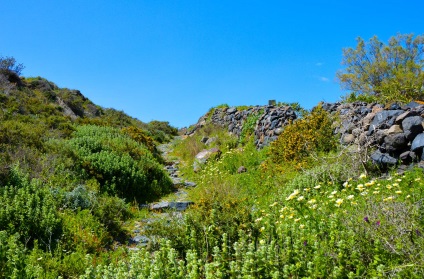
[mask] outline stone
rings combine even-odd
[[[347,144],[345,145],[352,143],[355,139],[355,137],[351,134],[344,134],[342,138],[342,144]]]
[[[171,179],[175,188],[176,188],[180,187],[183,183],[182,179],[177,177],[171,177]]]
[[[209,146],[219,138],[215,137],[211,137],[213,138],[209,138],[205,143],[206,146]]]
[[[280,135],[283,131],[285,129],[281,128],[278,128],[274,130],[274,134],[276,135]]]
[[[364,130],[367,130],[369,127],[372,121],[375,116],[375,113],[374,112],[370,112],[372,113],[368,113],[362,120],[362,123]]]
[[[393,125],[396,118],[398,116],[404,112],[400,110],[383,110],[385,111],[378,112],[373,119],[373,120],[370,125],[368,133],[371,134],[376,130],[382,129],[386,129]]]
[[[421,133],[417,135],[412,142],[411,147],[411,151],[421,151],[424,146],[424,133]]]
[[[376,151],[371,155],[371,159],[377,164],[383,166],[391,165],[395,165],[397,164],[397,160],[389,155],[384,153],[379,152],[381,151]]]
[[[187,187],[195,187],[198,185],[194,182],[186,181],[185,183],[184,181],[184,186]]]
[[[400,127],[400,125],[394,125],[392,126],[388,129],[386,133],[387,133],[387,135],[402,133],[403,133],[403,131]]]
[[[398,116],[395,121],[395,124],[401,124],[403,120],[409,117],[418,115],[418,112],[414,111],[405,111],[405,112]]]
[[[201,166],[205,164],[209,158],[214,157],[218,157],[220,156],[222,152],[217,148],[210,148],[212,149],[207,149],[202,151],[195,156],[195,159],[193,165],[194,171],[196,172],[200,170]]]
[[[172,209],[179,211],[183,211],[187,209],[189,206],[193,204],[193,202],[189,201],[169,202],[164,201],[166,202],[161,202],[153,204],[150,206],[150,210],[159,211],[167,210]]]
[[[405,137],[409,140],[411,140],[415,138],[415,136],[422,132],[423,132],[423,125],[422,127],[423,118],[420,116],[414,116],[406,118],[402,121],[402,125],[405,135]]]
[[[230,107],[232,108],[227,109],[226,113],[229,114],[234,114],[237,110],[238,109],[234,107]]]
[[[412,101],[404,106],[407,108],[415,108],[420,106],[420,104],[414,101]]]
[[[410,162],[415,160],[416,158],[416,156],[414,152],[410,151],[406,151],[404,152],[399,155],[399,159],[404,163],[410,163]]]
[[[391,153],[393,152],[400,151],[406,147],[408,142],[404,134],[402,133],[397,133],[395,134],[391,134],[385,137],[384,140],[385,146],[387,151]]]
[[[209,139],[208,137],[202,137],[201,141],[202,143],[206,143]]]
[[[246,167],[242,166],[240,166],[237,171],[238,174],[244,173],[248,171],[247,170]]]

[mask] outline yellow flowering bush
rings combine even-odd
[[[277,140],[271,144],[270,153],[271,160],[276,163],[291,162],[299,167],[303,167],[307,161],[308,156],[312,152],[328,152],[336,147],[336,141],[333,135],[332,120],[329,114],[320,106],[318,106],[308,115],[302,119],[300,119],[287,126]]]

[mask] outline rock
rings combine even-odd
[[[403,113],[403,111],[399,110],[383,110],[385,111],[378,112],[373,119],[373,120],[370,125],[368,132],[370,136],[375,130],[383,129],[386,129],[393,125],[395,121],[396,117]]]
[[[422,132],[423,132],[423,125],[422,127],[423,118],[420,116],[414,116],[406,118],[402,121],[402,125],[405,135],[405,137],[409,140],[411,140],[415,138],[415,136]]]
[[[412,142],[411,147],[411,151],[421,151],[424,146],[424,133],[421,133],[416,136]]]
[[[208,137],[202,137],[201,141],[202,143],[206,143],[209,139]]]
[[[386,150],[391,153],[398,151],[402,151],[407,145],[408,141],[406,139],[404,134],[402,133],[398,133],[396,134],[391,134],[385,137],[384,139]]]
[[[403,133],[403,131],[400,127],[399,125],[395,125],[391,126],[387,131],[386,134],[389,135],[394,134]]]
[[[405,105],[406,108],[415,108],[420,106],[420,104],[414,101],[411,102]]]
[[[395,124],[401,124],[403,120],[409,117],[418,115],[419,114],[415,111],[405,111],[405,112],[398,116],[395,121]]]
[[[207,160],[213,156],[215,157],[219,157],[220,156],[222,152],[217,148],[210,148],[212,149],[204,150],[202,151],[195,156],[195,161],[194,159],[193,167],[195,172],[199,171],[202,165],[204,165],[207,161]]]
[[[206,146],[209,146],[219,138],[215,137],[211,137],[213,138],[209,138],[205,143]]]
[[[375,113],[374,112],[370,112],[372,113],[368,113],[362,120],[362,123],[364,130],[367,130],[369,127],[372,121],[375,116]]]
[[[355,139],[355,137],[351,134],[344,134],[342,138],[342,143],[347,145],[348,144],[352,143]]]
[[[399,155],[399,159],[405,164],[411,163],[411,162],[416,160],[416,154],[414,152],[410,151],[405,151]]]
[[[236,107],[232,107],[228,109],[227,109],[226,113],[229,114],[234,114],[237,110],[237,108]]]
[[[147,244],[150,240],[149,238],[143,235],[138,235],[130,239],[130,243],[139,244]]]
[[[186,181],[185,183],[184,181],[184,186],[187,187],[195,187],[198,185],[194,182],[192,182]]]
[[[242,166],[240,166],[237,171],[238,175],[239,174],[246,172],[247,172],[247,171],[246,167]]]
[[[171,179],[175,188],[177,188],[181,186],[182,186],[183,182],[181,178],[175,177],[171,177]]]
[[[389,155],[384,153],[379,152],[381,151],[376,151],[371,155],[371,159],[377,164],[382,166],[391,165],[395,165],[397,164],[397,160]]]
[[[189,201],[181,201],[179,202],[161,202],[154,204],[153,203],[150,207],[150,210],[159,211],[161,211],[169,209],[173,209],[178,211],[182,211],[186,210],[189,206],[193,204],[193,202]]]
[[[285,129],[281,128],[278,128],[274,130],[274,134],[276,135],[280,135],[283,131]]]

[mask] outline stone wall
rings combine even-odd
[[[423,120],[424,122],[424,105],[420,104],[416,102],[412,102],[404,106],[393,104],[386,106],[379,104],[369,104],[360,102],[346,104],[336,103],[324,103],[323,108],[333,114],[337,113],[340,117],[340,122],[334,125],[335,128],[334,133],[339,137],[342,144],[347,145],[355,145],[360,148],[364,149],[371,150],[370,158],[377,164],[382,165],[395,165],[399,163],[405,165],[415,161],[419,161],[424,159],[423,149],[424,145]]]
[[[244,109],[240,109],[235,107],[216,108],[211,115],[206,114],[200,118],[196,125],[185,134],[189,135],[193,134],[196,130],[205,125],[208,119],[213,123],[224,127],[228,127],[228,132],[239,137],[242,133],[243,125],[250,115],[257,115],[258,119],[255,126],[255,143],[258,148],[260,148],[266,145],[270,142],[276,139],[278,135],[282,132],[284,126],[295,119],[296,119],[296,113],[290,106],[255,106]]]
[[[338,136],[342,145],[354,145],[372,152],[369,157],[377,164],[384,165],[409,164],[410,162],[424,160],[424,105],[416,102],[412,102],[404,106],[393,104],[386,106],[374,103],[356,102],[352,103],[323,103],[321,107],[332,114],[339,115],[339,121],[334,123],[334,134]],[[243,125],[248,117],[253,114],[258,116],[254,131],[256,147],[261,148],[277,138],[287,124],[296,119],[296,112],[289,106],[256,106],[243,109],[239,109],[235,107],[227,108],[216,108],[211,115],[207,114],[201,117],[196,125],[185,134],[191,135],[199,128],[205,125],[208,121],[221,126],[228,127],[228,131],[237,136],[241,136]]]

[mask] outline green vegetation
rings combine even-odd
[[[339,120],[337,115],[330,115],[319,106],[308,113],[296,103],[278,105],[291,105],[301,118],[286,126],[275,142],[259,151],[254,144],[254,127],[261,113],[251,115],[244,121],[239,138],[227,133],[227,129],[209,123],[216,108],[212,108],[204,119],[206,123],[193,134],[174,141],[171,157],[178,158],[180,175],[195,182],[198,187],[185,189],[194,204],[182,214],[166,214],[166,218],[158,220],[157,214],[138,207],[140,203],[155,201],[166,195],[172,200],[173,185],[163,168],[164,161],[156,146],[173,138],[179,132],[167,122],[155,121],[144,123],[117,110],[101,108],[83,96],[79,91],[62,88],[41,77],[27,78],[18,76],[23,67],[10,58],[0,58],[0,181],[0,278],[366,278],[422,278],[424,274],[424,227],[423,214],[424,174],[422,169],[411,169],[401,174],[390,171],[383,173],[374,168],[366,174],[358,153],[339,144],[333,137],[333,124]],[[348,89],[353,91],[352,99],[406,102],[421,96],[422,61],[418,60],[422,37],[408,36],[397,36],[386,47],[373,38],[369,46],[360,40],[357,49],[345,50],[346,71],[338,76]],[[147,246],[135,251],[127,249],[128,241],[137,221],[151,239]],[[195,173],[192,166],[197,153],[209,148],[218,148],[222,153],[210,159]],[[214,138],[208,146],[201,141],[203,137]],[[393,50],[398,52],[398,60],[394,59]],[[355,72],[363,66],[366,72]]]
[[[362,38],[358,38],[356,48],[347,48],[343,50],[343,59],[342,63],[347,66],[344,70],[340,71],[337,75],[343,88],[352,91],[347,100],[352,101],[357,97],[361,100],[375,100],[383,103],[394,102],[408,102],[412,100],[422,100],[424,92],[424,61],[424,36],[421,35],[414,37],[413,34],[403,35],[400,34],[389,39],[388,44],[384,44],[375,36],[366,43]]]

